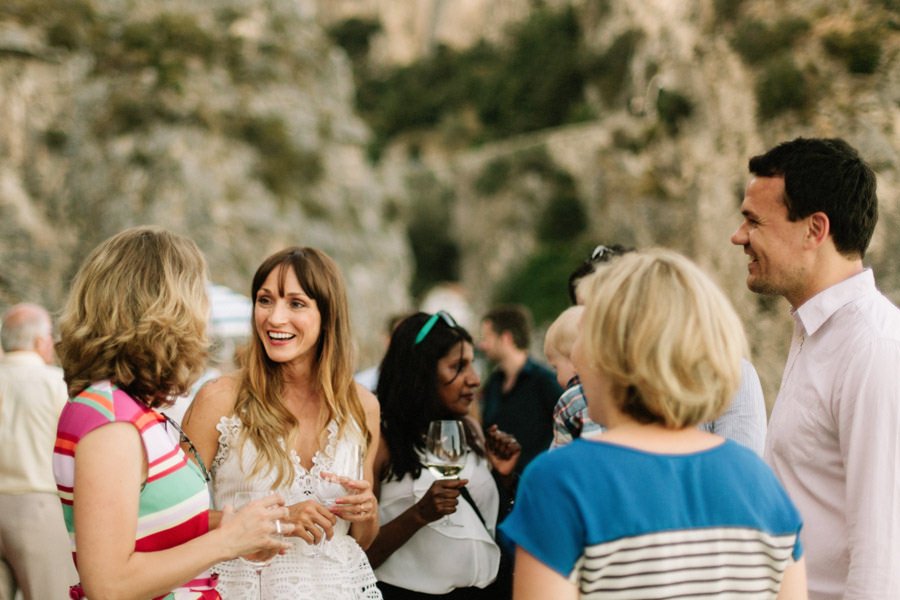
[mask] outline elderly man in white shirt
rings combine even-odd
[[[68,396],[61,368],[50,365],[54,358],[51,319],[46,310],[34,304],[17,304],[5,312],[0,329],[0,342],[5,353],[0,359],[0,561],[10,568],[0,573],[0,600],[12,600],[16,587],[22,592],[25,600],[67,598],[69,585],[76,583],[77,578],[52,468],[52,460],[58,418]]]
[[[801,537],[807,556],[809,594],[812,599],[900,599],[900,376],[900,311],[876,289],[873,272],[862,265],[877,219],[876,181],[873,171],[846,142],[838,139],[796,139],[750,159],[751,178],[742,203],[743,222],[731,237],[732,243],[742,246],[749,259],[747,285],[753,292],[782,295],[790,302],[795,323],[791,348],[769,425],[765,456],[801,512],[804,522]]]

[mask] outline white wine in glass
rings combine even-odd
[[[436,479],[458,479],[464,465],[458,464],[451,464],[441,463],[434,461],[427,461],[426,467],[434,475]]]
[[[465,432],[465,427],[462,421],[456,420],[437,420],[430,423],[426,438],[426,442],[424,466],[438,479],[458,479],[460,474],[464,467],[468,450]],[[441,521],[441,525],[448,526],[453,525],[448,514]]]

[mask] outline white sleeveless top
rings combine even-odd
[[[499,502],[499,494],[486,459],[470,452],[460,478],[469,480],[467,488],[486,522],[487,529],[468,502],[460,495],[456,512],[449,517],[454,526],[441,525],[441,519],[424,526],[375,570],[378,580],[403,588],[429,594],[444,594],[461,587],[485,587],[496,579],[500,560],[500,550],[493,538]],[[382,526],[396,518],[423,497],[436,478],[425,467],[416,481],[408,474],[401,480],[382,481],[379,503],[379,515]]]
[[[349,523],[338,517],[333,539],[325,542],[317,557],[314,548],[299,538],[288,537],[294,544],[285,554],[277,556],[262,572],[263,597],[269,600],[378,600],[382,597],[375,584],[375,578],[365,553],[349,533]],[[232,503],[235,492],[248,489],[271,490],[275,477],[273,472],[257,474],[252,482],[248,477],[257,455],[256,447],[248,440],[242,448],[238,447],[242,425],[238,416],[223,416],[217,425],[219,433],[219,446],[211,468],[214,506],[218,509]],[[313,478],[320,471],[329,471],[339,444],[364,444],[362,432],[355,425],[346,427],[343,436],[338,440],[338,424],[332,420],[327,427],[328,436],[326,447],[315,454],[312,469],[308,471],[302,466],[300,458],[294,450],[289,451],[295,475],[292,485],[278,490],[289,505],[315,498]],[[212,570],[219,574],[217,589],[224,600],[240,600],[260,597],[256,572],[243,561],[233,560],[216,565]]]

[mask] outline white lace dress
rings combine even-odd
[[[294,546],[284,554],[276,557],[262,572],[263,597],[267,600],[350,600],[381,599],[373,571],[363,550],[349,534],[349,523],[339,518],[331,541],[326,541],[316,557],[316,549],[299,538],[289,537]],[[244,473],[250,473],[257,451],[250,441],[239,452],[237,446],[242,425],[236,416],[224,416],[218,424],[219,447],[212,466],[214,504],[218,510],[231,502],[236,491],[251,489],[270,490],[275,476],[269,472],[251,483]],[[359,429],[347,427],[341,438],[337,438],[338,426],[333,420],[328,426],[328,440],[326,448],[313,456],[313,468],[308,471],[302,466],[299,456],[292,449],[291,456],[295,472],[294,484],[279,491],[290,505],[314,498],[313,477],[320,471],[329,471],[339,444],[359,444],[363,438]],[[224,600],[242,600],[259,598],[257,574],[249,565],[238,559],[218,564],[212,570],[220,575],[217,589]]]

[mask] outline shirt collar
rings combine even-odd
[[[795,319],[803,328],[808,336],[812,335],[836,312],[841,308],[859,297],[876,290],[873,271],[869,268],[823,290],[811,298],[792,313]]]
[[[19,366],[45,365],[45,363],[41,356],[35,352],[31,351],[11,351],[6,353],[0,358],[0,362],[10,365]]]
[[[530,373],[538,369],[538,364],[532,359],[530,355],[526,359],[526,361],[520,371],[520,374]]]

